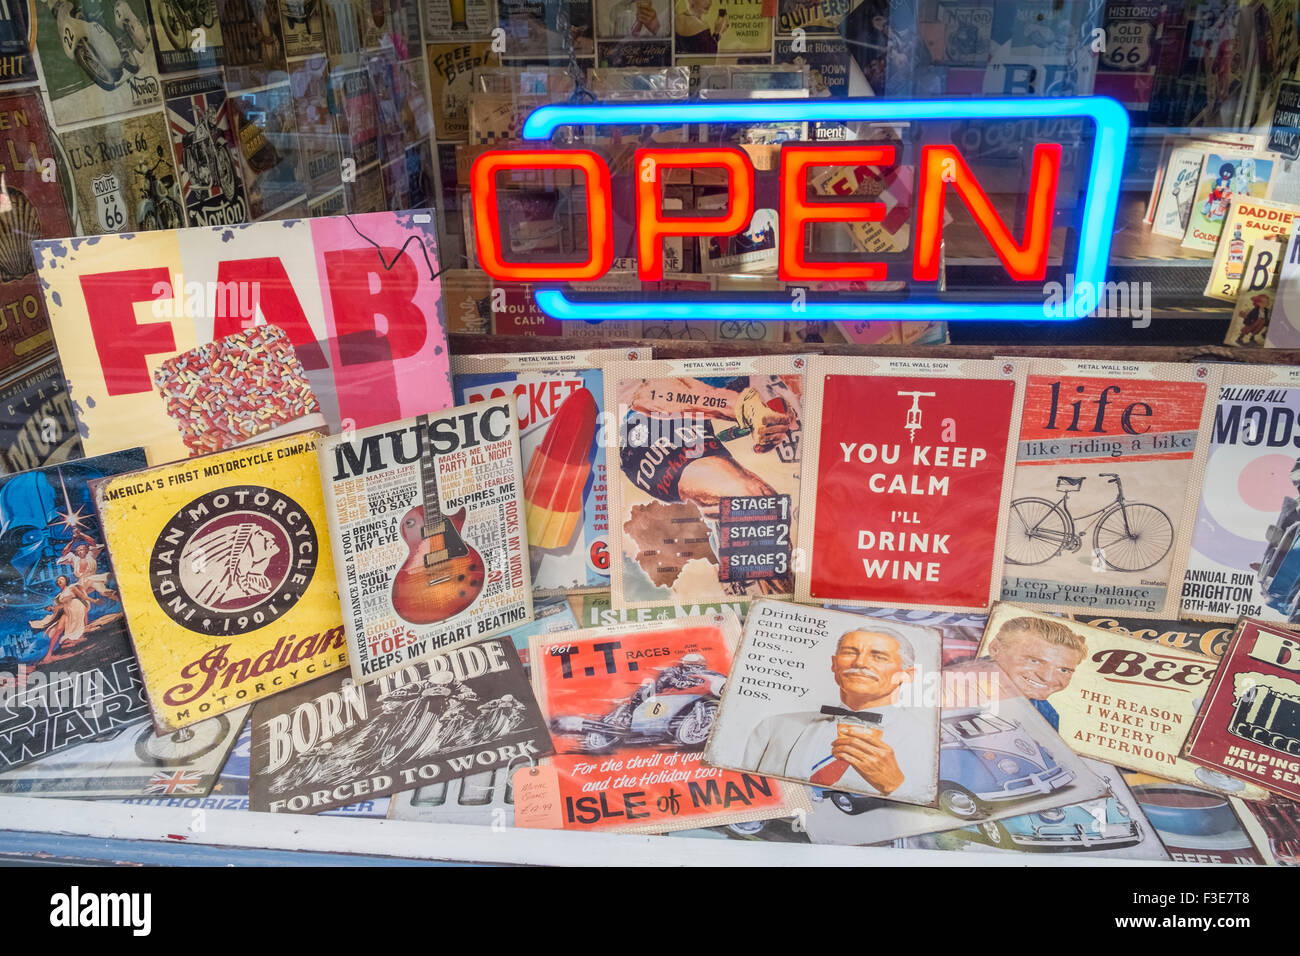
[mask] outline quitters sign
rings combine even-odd
[[[814,100],[542,106],[527,116],[522,138],[540,143],[535,148],[495,149],[479,154],[471,169],[471,194],[479,265],[496,280],[550,284],[535,290],[537,306],[556,319],[593,321],[611,319],[837,319],[1050,320],[1040,301],[960,301],[937,290],[946,193],[950,185],[984,234],[1011,282],[1043,284],[1062,164],[1062,144],[1043,142],[1033,144],[1021,235],[1018,239],[997,211],[958,147],[946,143],[920,147],[913,201],[911,279],[935,290],[917,290],[906,300],[874,298],[731,300],[714,295],[694,299],[573,296],[561,284],[596,280],[607,272],[614,261],[614,190],[610,165],[592,149],[551,147],[548,140],[558,128],[659,124],[823,121],[913,124],[1036,119],[1079,120],[1093,124],[1092,149],[1078,215],[1073,268],[1076,308],[1058,310],[1057,320],[1083,317],[1096,305],[1086,294],[1104,282],[1129,126],[1128,116],[1120,103],[1105,97],[887,101],[878,99]],[[727,145],[638,148],[634,158],[635,245],[640,279],[652,282],[663,278],[663,240],[671,236],[731,236],[747,229],[754,211],[755,171],[745,151]],[[779,159],[778,276],[786,283],[897,280],[884,262],[811,260],[805,251],[807,230],[815,223],[880,221],[886,214],[882,202],[808,201],[808,171],[829,166],[891,167],[899,161],[896,146],[874,142],[842,144],[786,143]],[[509,256],[498,209],[498,179],[501,173],[541,170],[577,171],[586,179],[586,259],[531,261]],[[664,215],[662,170],[674,168],[714,168],[726,172],[729,209],[715,216]]]

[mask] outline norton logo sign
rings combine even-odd
[[[151,932],[151,893],[99,893],[83,892],[74,884],[68,893],[56,893],[51,896],[50,926],[61,928],[94,927],[129,927],[135,937],[148,936]]]
[[[223,488],[198,497],[176,512],[157,539],[150,558],[150,580],[157,604],[177,623],[192,631],[208,634],[239,635],[258,629],[280,617],[299,601],[312,579],[316,567],[317,539],[315,528],[304,510],[290,498],[263,486],[243,485]]]
[[[523,138],[539,143],[533,148],[488,150],[476,158],[470,175],[478,264],[497,281],[551,284],[534,290],[537,307],[555,319],[592,321],[621,319],[984,320],[1040,321],[1084,316],[1096,306],[1089,292],[1104,283],[1130,121],[1120,103],[1105,97],[889,101],[876,99],[581,105],[547,105],[533,111],[523,125]],[[551,147],[548,141],[558,128],[669,124],[741,124],[818,121],[905,124],[919,145],[910,216],[910,277],[901,265],[860,258],[815,260],[807,251],[808,237],[816,223],[881,223],[887,215],[884,202],[809,198],[809,173],[820,168],[868,166],[885,172],[901,163],[900,147],[883,143],[783,143],[778,161],[776,252],[779,278],[788,283],[912,280],[910,297],[839,296],[816,299],[795,288],[779,297],[728,300],[724,295],[682,300],[661,294],[644,301],[565,291],[561,284],[597,280],[609,270],[615,258],[615,208],[634,210],[633,236],[619,245],[636,251],[639,279],[651,282],[663,279],[663,239],[671,237],[728,237],[750,230],[755,211],[755,170],[746,152],[726,145],[637,148],[631,177],[614,178],[605,159],[592,150]],[[562,171],[584,177],[586,210],[573,218],[586,224],[586,259],[528,260],[513,251],[508,225],[501,219],[498,180],[501,174]],[[1014,197],[1022,227],[1018,237],[997,210],[959,148],[950,142],[956,123],[1037,121],[1091,135],[1091,155],[1062,157],[1066,147],[1054,142],[1026,143],[1027,176],[1004,160],[985,168],[1019,181],[1023,195]],[[959,299],[940,290],[941,251],[948,192],[967,209],[1019,297],[1006,297],[1004,281],[994,287],[1004,301]],[[703,217],[665,213],[663,171],[704,168],[723,171],[730,199],[726,212]],[[1052,229],[1069,223],[1063,272],[1074,277],[1075,310],[1044,310],[1043,294]],[[1070,182],[1071,195],[1057,198],[1059,182]],[[986,248],[967,254],[987,258]]]

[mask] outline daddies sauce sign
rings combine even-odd
[[[917,375],[826,375],[824,385],[810,588],[811,598],[983,608],[988,604],[995,559],[999,504],[1006,476],[1008,433],[1013,414],[1016,384],[1009,372],[1005,378],[933,377],[918,369]]]

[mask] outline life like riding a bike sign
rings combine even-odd
[[[1129,123],[1125,109],[1106,97],[889,101],[876,99],[567,105],[544,105],[529,115],[523,126],[524,147],[483,150],[473,162],[470,178],[477,265],[501,283],[533,283],[536,306],[554,320],[633,320],[1061,320],[1086,316],[1094,309],[1105,278]],[[630,163],[560,143],[569,131],[674,123],[750,126],[785,121],[860,124],[873,139],[831,143],[786,142],[770,165],[736,146],[696,144],[637,148]],[[715,295],[662,290],[665,239],[724,238],[743,234],[774,250],[783,291]],[[557,188],[583,182],[570,190],[579,233],[544,251],[523,239],[504,213],[503,197],[511,187]],[[914,172],[906,202],[886,203],[836,195],[810,195],[811,179],[826,167],[864,168],[883,175],[904,168]],[[830,252],[827,225],[881,223],[901,212],[909,225],[910,250],[896,253]],[[725,212],[665,211],[666,181],[703,170],[725,181],[728,199]],[[581,285],[604,277],[617,258],[635,257],[642,293],[583,290]],[[1006,128],[996,141],[1020,140],[1019,161],[978,131],[991,124]],[[962,259],[961,276],[943,266]],[[860,291],[880,282],[891,291]],[[960,252],[944,244],[960,235]]]

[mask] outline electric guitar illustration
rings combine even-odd
[[[427,432],[423,427],[420,432],[422,444],[420,464],[423,504],[413,508],[403,517],[400,528],[410,553],[396,575],[392,591],[392,602],[397,614],[411,624],[432,624],[453,617],[470,607],[481,593],[485,574],[482,556],[460,537],[466,514],[464,507],[453,515],[443,515],[440,509],[435,460],[427,444]],[[427,417],[420,416],[419,423],[427,426]]]

